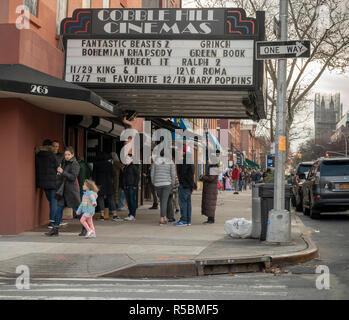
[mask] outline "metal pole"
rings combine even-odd
[[[287,144],[286,137],[286,96],[287,86],[286,82],[287,70],[287,59],[278,59],[277,101],[276,122],[276,151],[274,179],[274,208],[269,214],[269,222],[266,242],[287,243],[291,242],[291,224],[289,212],[285,210],[285,165]],[[288,28],[287,24],[288,14],[288,0],[280,0],[279,19],[280,17],[280,41],[287,41],[287,36]]]

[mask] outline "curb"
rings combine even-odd
[[[101,277],[107,277],[148,278],[182,278],[213,275],[237,273],[260,272],[275,267],[303,263],[318,257],[318,249],[311,239],[306,233],[307,229],[297,214],[295,214],[295,220],[302,233],[301,237],[308,247],[305,250],[288,254],[267,256],[259,256],[231,258],[194,260],[165,262],[147,263],[136,264],[131,266],[124,267],[114,271],[103,274]]]

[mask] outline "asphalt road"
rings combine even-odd
[[[121,279],[37,279],[30,281],[30,289],[16,289],[16,279],[0,278],[0,300],[14,299],[73,300],[77,299],[120,300],[160,300],[164,299],[175,300],[179,299],[220,300],[248,300],[252,299],[289,300],[295,299],[302,300],[349,299],[349,215],[336,215],[332,213],[316,221],[300,214],[303,221],[310,232],[313,240],[319,246],[320,258],[300,265],[285,267],[275,273],[256,273],[214,276],[197,278],[183,279],[159,280],[145,279],[141,280]],[[330,272],[329,283],[329,289],[318,289],[316,285],[318,277],[322,275],[315,272],[318,266],[327,266]]]

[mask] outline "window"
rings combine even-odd
[[[23,4],[28,7],[29,11],[32,15],[37,16],[38,2],[38,0],[23,0]]]
[[[57,0],[57,8],[56,25],[56,33],[59,34],[60,34],[60,25],[62,20],[67,17],[67,0]]]
[[[103,0],[103,8],[109,8],[110,6],[110,0]]]
[[[91,8],[91,0],[83,0],[82,3],[82,8]]]
[[[322,176],[349,176],[349,161],[345,160],[340,160],[342,161],[323,161],[320,171]]]

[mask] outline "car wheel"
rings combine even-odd
[[[318,208],[314,208],[314,206],[312,203],[310,206],[309,215],[311,219],[318,219],[320,218],[320,214],[321,210]]]

